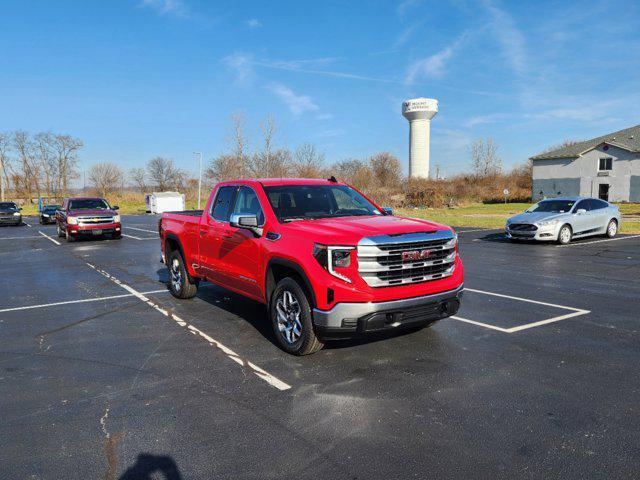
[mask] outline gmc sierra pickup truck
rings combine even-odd
[[[457,313],[463,290],[463,266],[458,253],[457,236],[450,227],[423,220],[393,216],[391,211],[380,207],[353,188],[332,178],[328,180],[294,179],[272,179],[223,182],[214,187],[203,211],[165,212],[158,223],[163,259],[169,270],[168,287],[173,296],[183,299],[195,296],[200,280],[209,281],[266,305],[277,341],[287,353],[303,355],[319,351],[326,339],[355,337],[369,333],[404,328],[419,328]]]
[[[71,242],[83,236],[98,236],[109,235],[113,238],[121,239],[121,218],[117,212],[118,206],[111,207],[105,199],[92,197],[83,197],[81,198],[64,198],[62,207],[55,211],[58,237],[66,237],[67,242]]]

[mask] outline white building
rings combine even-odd
[[[581,195],[594,197],[609,201],[619,201],[640,202],[640,124],[632,127],[531,157],[533,164],[532,196],[534,200],[544,197],[567,196]]]

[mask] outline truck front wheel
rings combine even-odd
[[[323,347],[323,343],[316,337],[313,326],[311,308],[307,297],[303,289],[294,279],[288,277],[283,279],[278,283],[271,296],[269,307],[270,316],[275,335],[281,348],[288,353],[296,355],[306,355],[317,352]]]
[[[191,278],[186,270],[182,256],[179,251],[175,251],[170,254],[168,265],[169,271],[169,276],[168,289],[174,297],[181,299],[189,299],[194,297],[197,293],[199,281]]]

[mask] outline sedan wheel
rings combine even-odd
[[[611,220],[608,225],[607,227],[607,231],[606,233],[607,237],[612,238],[617,234],[618,226],[617,222],[615,220]]]
[[[569,225],[565,225],[561,227],[561,228],[558,235],[558,242],[563,245],[570,243],[572,236],[572,231],[570,226]]]

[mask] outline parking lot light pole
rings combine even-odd
[[[201,204],[201,194],[202,172],[202,160],[203,156],[202,152],[193,152],[194,155],[199,155],[199,169],[198,190],[198,196],[197,209],[200,210]]]

